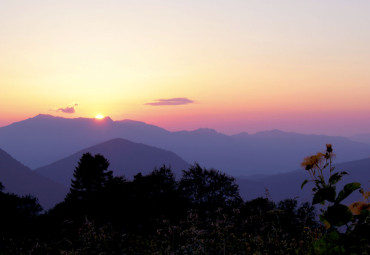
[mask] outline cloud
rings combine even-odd
[[[194,103],[194,101],[187,98],[171,98],[169,99],[159,99],[155,100],[155,102],[146,103],[145,105],[156,106],[160,106],[177,105],[184,105]]]
[[[62,111],[60,112],[71,114],[75,113],[75,107],[76,107],[79,105],[75,103],[76,104],[71,105],[73,106],[68,106],[64,108],[60,108],[56,110],[58,111]]]

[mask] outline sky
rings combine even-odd
[[[82,117],[93,118],[99,114],[110,117],[114,120],[130,119],[147,122],[170,130],[191,130],[203,127],[213,128],[220,132],[231,134],[276,129],[306,133],[337,135],[350,135],[358,133],[370,133],[370,0],[287,1],[283,0],[156,0],[106,0],[102,1],[90,0],[32,0],[0,0],[0,127],[40,114],[48,114],[70,118]]]

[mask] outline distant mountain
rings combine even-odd
[[[246,200],[250,200],[259,197],[266,197],[268,190],[268,196],[275,201],[279,201],[288,198],[296,198],[300,201],[312,201],[312,182],[306,185],[302,191],[300,187],[302,183],[305,179],[310,179],[306,170],[301,169],[291,172],[268,176],[264,175],[245,177],[240,177],[236,178],[239,186],[242,197]],[[344,184],[351,182],[360,182],[365,190],[370,190],[370,158],[337,164],[336,165],[335,171],[347,171],[350,175],[345,175],[339,184],[338,189],[343,187]],[[361,199],[360,193],[356,191],[353,196],[357,199]],[[350,199],[346,201],[354,201]]]
[[[56,162],[40,168],[36,169],[35,172],[46,177],[69,187],[73,177],[73,173],[81,156],[85,153],[89,152],[94,155],[99,153],[109,160],[110,164],[109,169],[112,170],[115,176],[124,176],[130,179],[139,172],[146,174],[163,165],[170,166],[176,176],[181,177],[181,171],[189,168],[189,164],[172,152],[146,145],[132,142],[124,139],[118,138],[82,150]]]
[[[343,137],[319,135],[306,135],[275,130],[251,134],[243,133],[231,136],[219,133],[211,129],[201,129],[190,131],[171,132],[155,126],[132,120],[113,121],[108,117],[102,120],[82,118],[68,119],[46,115],[38,115],[38,116],[0,128],[0,146],[16,157],[23,163],[34,168],[48,164],[82,149],[115,138],[123,138],[131,141],[145,144],[172,151],[188,162],[197,162],[206,167],[219,169],[232,175],[271,174],[289,171],[297,168],[304,157],[325,149],[325,143],[332,143],[339,163],[364,158],[370,156],[370,144],[359,143]]]
[[[325,144],[332,144],[337,157],[337,162],[344,162],[364,158],[370,156],[370,145],[352,141],[346,138],[342,137],[319,135],[309,135],[294,133],[290,133],[276,130],[261,132],[254,134],[248,134],[244,133],[237,135],[229,136],[212,131],[206,132],[197,130],[195,131],[184,131],[172,133],[170,139],[163,139],[157,142],[158,146],[175,152],[186,160],[190,162],[196,161],[207,167],[212,167],[226,172],[232,175],[270,174],[289,171],[297,168],[306,156],[314,154],[319,151],[325,150]]]
[[[67,190],[64,186],[46,178],[46,177],[39,175],[13,158],[7,153],[0,149],[0,180],[5,188],[4,192],[14,193],[18,195],[26,195],[30,194],[38,198],[39,202],[43,207],[45,209],[49,209],[57,203],[63,200]]]
[[[357,134],[350,137],[351,140],[364,143],[370,144],[370,133],[365,133],[363,134]]]
[[[160,128],[133,121],[122,121],[114,122],[108,117],[102,120],[82,118],[69,119],[40,114],[34,117],[0,128],[0,146],[20,160],[23,163],[33,168],[39,167],[56,161],[74,152],[99,143],[122,136],[116,134],[135,133],[141,134],[148,136],[154,135],[162,131]]]

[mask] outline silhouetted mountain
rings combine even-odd
[[[48,164],[84,148],[115,138],[122,138],[172,151],[188,162],[197,162],[208,168],[215,168],[236,176],[262,173],[269,174],[277,173],[296,169],[304,157],[325,149],[325,143],[333,144],[338,160],[342,162],[364,158],[370,156],[370,144],[355,142],[347,138],[321,135],[306,135],[275,130],[251,134],[243,133],[231,136],[219,133],[211,129],[200,129],[193,131],[170,132],[155,126],[132,120],[112,121],[109,117],[101,120],[81,118],[73,119],[67,119],[45,115],[38,116],[0,128],[0,146],[16,157],[23,163],[35,168]]]
[[[302,169],[291,172],[268,176],[262,175],[246,177],[240,177],[236,178],[238,184],[240,188],[240,195],[246,200],[250,200],[259,197],[266,197],[266,188],[268,193],[272,200],[279,201],[288,198],[297,198],[301,201],[312,201],[312,183],[308,183],[301,191],[301,184],[306,179],[310,179],[307,171]],[[340,183],[339,182],[338,188],[342,188],[344,184],[351,182],[360,182],[365,190],[370,190],[370,158],[337,164],[336,165],[336,171],[347,171],[350,175],[345,175]],[[354,196],[361,200],[359,192],[355,192]]]
[[[53,206],[57,203],[62,201],[67,190],[65,187],[36,173],[13,158],[9,154],[4,151],[0,149],[0,180],[5,187],[5,192],[14,193],[18,195],[25,195],[30,194],[38,198],[39,202],[43,207],[45,209],[51,208]]]
[[[139,172],[146,174],[163,165],[170,166],[174,173],[179,177],[181,176],[181,171],[188,169],[189,164],[172,152],[146,145],[132,142],[124,139],[118,138],[82,150],[56,162],[34,170],[39,174],[47,177],[68,187],[70,186],[71,181],[76,165],[83,154],[89,152],[92,154],[100,154],[109,160],[110,164],[109,169],[112,170],[114,175],[119,176],[123,175],[127,178],[131,178]]]

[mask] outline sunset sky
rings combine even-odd
[[[121,0],[66,0],[60,1],[32,0],[0,0],[0,126],[32,117],[40,113],[70,118],[83,117],[93,118],[98,114],[109,116],[114,120],[129,119],[142,121],[171,130],[195,129],[201,127],[209,127],[228,134],[244,131],[252,133],[270,129],[334,135],[347,135],[370,132],[370,0],[285,1],[281,0],[262,1],[236,0],[133,0],[129,1]]]

